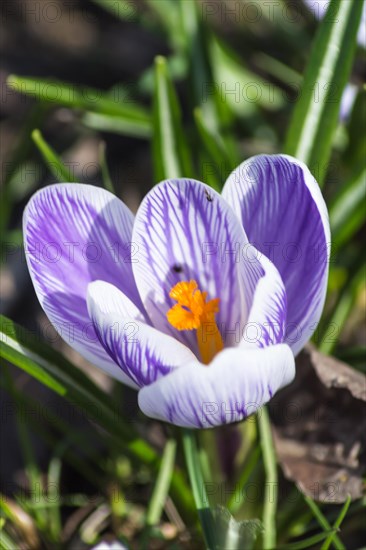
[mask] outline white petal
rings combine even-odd
[[[126,308],[125,297],[118,296],[118,291],[110,289],[110,285],[97,284],[93,283],[88,294],[88,305],[89,313],[101,343],[110,356],[121,369],[124,374],[130,378],[136,386],[140,387],[154,382],[159,378],[166,375],[176,368],[186,365],[196,358],[194,354],[185,346],[173,338],[134,318],[121,316],[121,312],[129,310],[129,303]],[[106,305],[108,301],[112,307],[112,311],[108,313]],[[111,295],[115,297],[115,301],[110,300]]]
[[[218,354],[209,367],[196,362],[192,363],[183,368],[179,368],[150,385],[141,389],[138,395],[139,406],[147,416],[166,421],[179,426],[194,428],[207,428],[242,420],[254,412],[271,399],[275,392],[292,381],[295,374],[295,367],[293,354],[287,345],[283,344],[260,349],[229,348]]]
[[[87,296],[88,308],[90,312],[90,307],[97,308],[104,314],[114,314],[122,318],[128,318],[150,324],[146,316],[125,294],[112,284],[100,280],[89,283],[87,290]]]

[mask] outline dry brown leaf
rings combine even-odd
[[[321,381],[329,388],[345,388],[357,399],[366,401],[366,378],[362,373],[333,357],[325,355],[316,350],[314,347],[309,345],[304,353],[308,353],[311,364],[312,365]]]
[[[309,345],[296,359],[297,373],[294,382],[274,398],[270,406],[275,445],[278,459],[287,478],[294,481],[303,493],[318,501],[339,503],[345,501],[348,494],[354,499],[362,497],[364,491],[363,476],[366,470],[366,376],[334,358],[322,354]]]

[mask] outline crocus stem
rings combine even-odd
[[[258,421],[260,437],[264,466],[266,477],[265,492],[263,510],[263,523],[264,527],[263,540],[263,549],[268,550],[276,547],[276,521],[277,499],[277,467],[269,417],[266,407],[263,407],[258,414]]]
[[[188,473],[192,489],[194,500],[201,524],[207,549],[210,550],[214,548],[214,541],[213,518],[209,503],[204,480],[201,469],[200,459],[197,446],[196,437],[193,431],[185,429],[183,432],[183,445]]]

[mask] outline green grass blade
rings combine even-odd
[[[17,366],[25,370],[20,356],[30,359],[60,384],[63,390],[63,395],[82,408],[88,409],[91,417],[95,416],[97,421],[115,437],[122,437],[133,446],[135,434],[131,425],[125,425],[120,417],[116,423],[116,414],[107,395],[94,384],[81,370],[74,366],[61,355],[47,345],[42,343],[31,333],[1,315],[0,333],[2,342],[8,347],[19,352],[11,360]],[[49,384],[50,388],[54,390],[54,384]],[[0,351],[3,355],[3,345]],[[150,454],[147,447],[147,456]],[[156,457],[153,451],[151,456]],[[37,378],[42,382],[41,377]],[[34,374],[28,370],[29,374]]]
[[[113,183],[110,174],[107,162],[106,155],[106,146],[105,142],[101,142],[99,146],[99,161],[101,169],[103,182],[105,188],[111,192],[115,194],[115,191]]]
[[[310,548],[314,548],[314,546],[321,542],[330,535],[330,532],[324,532],[312,536],[306,539],[301,541],[280,546],[278,550],[304,550]],[[331,534],[335,532],[331,530]]]
[[[107,431],[117,449],[130,455],[153,470],[158,471],[160,460],[158,455],[148,443],[138,437],[132,425],[125,422],[111,402],[110,397],[97,387],[88,376],[72,364],[64,357],[49,346],[41,342],[30,332],[3,316],[0,316],[0,331],[1,341],[7,346],[14,349],[37,364],[62,386],[67,390],[64,396],[74,405],[87,412],[88,418],[91,418]],[[194,508],[191,494],[181,472],[177,470],[173,473],[171,488],[172,495],[183,514],[191,518]],[[18,356],[14,356],[13,364],[24,369],[23,361]],[[3,345],[0,350],[3,354]]]
[[[298,158],[307,164],[320,183],[323,182],[331,150],[333,136],[337,125],[341,96],[349,77],[356,47],[356,38],[361,19],[363,3],[358,0],[331,0],[327,12],[320,25],[312,50],[304,78],[301,96],[296,105],[288,132],[285,148],[286,152]]]
[[[16,173],[20,166],[25,163],[29,156],[33,145],[29,139],[29,135],[35,127],[41,126],[48,109],[49,108],[45,105],[38,103],[33,106],[23,122],[22,130],[18,139],[18,142],[8,164],[7,163],[4,180],[4,188],[11,182],[12,178]]]
[[[146,521],[147,526],[151,527],[156,525],[159,523],[165,502],[169,491],[169,488],[174,467],[176,452],[176,439],[169,439],[165,446],[159,471],[156,482],[149,504],[147,512]]]
[[[237,117],[242,118],[250,116],[257,112],[259,107],[269,110],[276,110],[283,106],[284,99],[278,87],[262,78],[247,68],[241,59],[232,48],[215,36],[210,40],[210,58],[213,60],[212,67],[215,82],[220,89],[219,96],[221,101],[228,104]]]
[[[42,506],[44,501],[41,495],[43,487],[41,472],[38,467],[33,450],[33,448],[29,432],[26,424],[20,413],[20,408],[17,402],[17,396],[14,390],[14,383],[9,373],[7,367],[3,371],[11,395],[16,405],[16,410],[15,414],[18,439],[20,446],[24,464],[24,468],[26,472],[30,490],[29,505],[31,509],[38,527],[43,530],[47,526],[47,522]],[[37,503],[40,498],[40,507],[33,509],[33,504]]]
[[[84,452],[88,452],[88,463],[85,462],[78,452],[74,452],[68,449],[65,454],[65,459],[79,474],[101,490],[103,487],[101,480],[101,473],[99,469],[100,464],[98,458],[94,458],[92,445],[86,433],[80,429],[71,428],[69,423],[65,421],[56,413],[49,408],[46,403],[42,403],[42,411],[47,422],[39,422],[38,416],[34,414],[28,414],[29,411],[37,411],[39,407],[39,402],[31,398],[18,390],[14,387],[12,391],[16,396],[16,401],[20,408],[22,416],[22,421],[26,418],[29,425],[32,429],[45,443],[52,452],[59,445],[60,439],[73,440],[82,446]],[[10,394],[10,385],[0,380],[0,387]]]
[[[365,221],[365,213],[364,202],[366,194],[366,169],[364,169],[354,177],[349,183],[345,185],[329,207],[329,211],[332,239],[334,243],[334,247],[338,249],[348,243],[349,241],[360,228]]]
[[[263,537],[263,549],[268,550],[276,548],[276,522],[277,502],[278,496],[277,491],[278,485],[276,455],[274,449],[268,410],[264,407],[258,412],[258,424],[266,479],[263,509],[263,524],[264,528]]]
[[[151,120],[149,115],[144,108],[131,99],[127,101],[117,93],[110,93],[101,90],[88,88],[82,88],[70,83],[61,82],[56,80],[28,78],[15,75],[10,75],[7,80],[8,86],[16,91],[36,98],[44,102],[97,113],[123,119],[127,122],[150,124]]]
[[[365,106],[366,102],[366,86],[364,85],[360,90],[354,102],[349,122],[347,126],[348,140],[348,144],[346,149],[344,152],[344,161],[351,167],[358,166],[363,168],[366,156],[366,141],[364,136],[366,124],[366,110]]]
[[[256,54],[255,59],[256,66],[287,86],[300,86],[303,80],[302,76],[295,70],[276,58],[272,56],[262,52]]]
[[[243,489],[250,478],[257,464],[260,457],[260,446],[258,445],[253,448],[253,449],[238,480],[235,484],[235,489],[231,495],[227,503],[227,507],[231,513],[236,513],[242,508],[244,504]]]
[[[0,550],[13,550],[17,547],[16,543],[4,529],[3,521],[2,523],[1,521],[0,528]]]
[[[228,169],[234,169],[237,164],[231,165],[230,157],[228,153],[225,149],[225,144],[221,141],[220,136],[213,131],[207,126],[204,118],[203,113],[201,108],[196,108],[194,111],[194,116],[198,131],[202,139],[202,141],[207,151],[214,160],[215,158],[218,163],[223,163],[228,165]]]
[[[313,513],[319,524],[323,529],[323,530],[328,532],[332,530],[332,528],[327,519],[322,512],[316,503],[309,497],[305,495],[304,498],[305,501]],[[336,533],[334,533],[332,543],[333,541],[334,547],[338,550],[345,550],[345,547],[341,541]]]
[[[191,163],[187,146],[185,141],[183,129],[181,123],[181,114],[179,105],[175,91],[168,72],[167,64],[165,58],[158,56],[155,61],[155,87],[153,111],[154,128],[153,141],[153,154],[155,178],[157,182],[169,178],[176,178],[184,176],[190,176],[192,173]]]
[[[201,108],[196,108],[194,111],[194,116],[197,129],[203,145],[207,153],[211,165],[216,176],[216,180],[218,184],[213,186],[217,191],[221,190],[227,176],[235,167],[237,163],[233,163],[227,151],[224,143],[216,132],[210,128],[207,127]]]
[[[35,524],[32,517],[28,513],[24,506],[20,505],[13,500],[8,500],[7,496],[0,494],[0,511],[1,515],[0,520],[0,541],[4,541],[6,545],[10,543],[11,539],[10,535],[4,531],[4,525],[6,528],[7,522],[15,527],[16,531],[20,531],[23,540],[24,540],[28,547],[32,546],[36,548],[40,546],[40,542]],[[10,548],[10,550],[18,549],[18,545],[14,543]],[[9,531],[14,535],[14,528]],[[4,548],[8,548],[8,546],[4,546]]]
[[[118,116],[118,117],[106,114],[95,113],[86,111],[81,120],[86,127],[99,131],[108,132],[133,137],[144,139],[150,138],[152,134],[151,122],[148,120],[134,120]]]
[[[61,182],[75,182],[75,176],[71,174],[57,154],[47,143],[44,139],[39,129],[34,129],[31,135],[33,140],[41,154],[46,164],[57,180]]]
[[[199,12],[200,7],[197,2],[187,2],[184,0],[179,0],[182,28],[185,37],[186,55],[189,61],[189,68],[191,92],[193,107],[200,106],[203,110],[205,120],[207,125],[215,130],[219,130],[219,113],[223,114],[227,112],[227,106],[221,101],[217,91],[217,86],[214,80],[213,68],[211,60],[210,41],[211,34],[208,28],[204,23]]]
[[[65,385],[61,383],[53,376],[48,373],[39,363],[39,358],[32,353],[24,354],[24,350],[21,345],[19,345],[17,341],[10,338],[1,332],[0,351],[0,356],[23,370],[31,376],[58,394],[62,396],[66,395],[67,389]]]
[[[334,531],[340,530],[339,529],[347,513],[351,503],[351,498],[349,495],[344,505],[341,510],[339,515],[333,526]],[[331,533],[325,541],[321,548],[321,550],[328,550],[333,541],[334,544],[334,539],[335,533]]]
[[[210,550],[215,548],[213,521],[213,518],[209,503],[208,497],[206,491],[205,484],[200,465],[200,460],[197,445],[196,436],[193,430],[184,429],[182,433],[183,445],[187,468],[197,512],[199,516],[206,544],[206,548]]]
[[[185,39],[182,31],[177,0],[145,0],[150,9],[158,20],[160,29],[164,30],[172,49],[177,52],[181,52],[184,46]]]
[[[360,284],[363,284],[365,279],[365,266],[363,263],[351,277],[347,284],[343,288],[332,311],[329,319],[325,327],[316,338],[316,342],[321,352],[327,354],[331,354],[337,345],[339,337],[355,301]]]

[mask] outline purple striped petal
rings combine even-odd
[[[218,325],[224,335],[227,335],[226,346],[231,344],[232,334],[237,324],[245,322],[257,281],[263,272],[257,260],[252,258],[252,252],[243,228],[231,209],[218,193],[211,188],[198,181],[182,179],[165,181],[156,186],[144,199],[136,216],[133,234],[133,240],[139,250],[139,262],[133,265],[136,282],[146,310],[152,322],[158,329],[179,339],[197,353],[195,333],[187,331],[179,332],[167,322],[166,313],[174,303],[169,297],[170,290],[180,281],[196,280],[200,289],[208,292],[208,299],[220,298],[220,310],[217,316]]]
[[[152,384],[141,389],[138,395],[139,406],[147,416],[172,423],[179,426],[193,428],[207,428],[239,421],[253,413],[264,404],[269,401],[276,391],[293,380],[295,373],[294,357],[288,345],[281,344],[262,349],[251,349],[229,348],[218,354],[208,367],[196,362],[176,370]]]
[[[23,225],[25,248],[28,266],[38,298],[49,319],[65,341],[90,361],[122,381],[129,381],[110,359],[100,344],[87,311],[86,301],[87,285],[95,279],[102,279],[119,287],[138,306],[142,306],[132,273],[131,242],[133,215],[123,203],[109,192],[92,186],[79,184],[57,184],[42,189],[31,198],[24,212]]]
[[[245,331],[240,345],[245,348],[254,347],[260,347],[260,348],[282,343],[285,337],[287,310],[287,297],[283,281],[277,269],[271,261],[262,254],[260,261],[265,273],[259,281],[255,290],[253,301]]]
[[[89,284],[88,293],[88,310],[101,343],[110,356],[119,366],[123,372],[127,376],[139,387],[153,383],[161,377],[167,375],[175,369],[195,360],[194,354],[185,346],[173,338],[134,318],[122,317],[120,312],[124,310],[126,301],[124,296],[110,285],[98,282]],[[108,313],[108,303],[112,305],[112,310]]]
[[[115,286],[104,281],[94,281],[89,284],[87,290],[87,301],[89,314],[91,314],[89,310],[91,303],[95,303],[102,314],[114,314],[122,318],[128,318],[148,324],[150,323],[145,313],[138,308],[128,297]]]
[[[285,285],[288,303],[286,336],[285,340],[296,354],[311,337],[321,316],[325,298],[328,273],[330,234],[327,209],[317,183],[305,165],[293,158],[285,155],[261,155],[248,160],[239,166],[228,178],[223,191],[223,195],[241,219],[250,240],[256,247],[273,261],[280,273]]]

